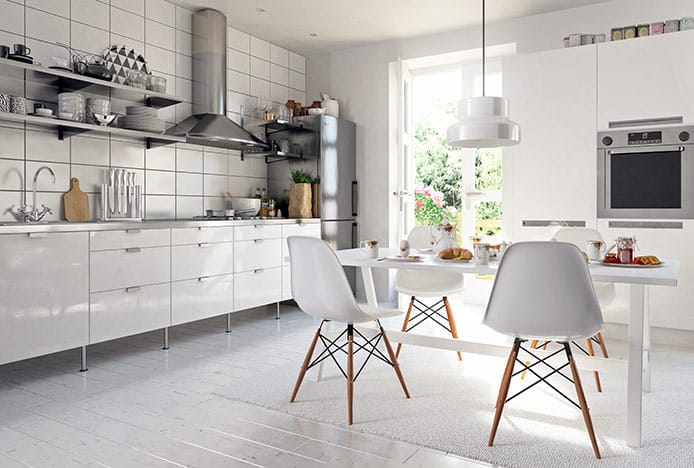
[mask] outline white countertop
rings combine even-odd
[[[202,226],[209,227],[237,226],[267,224],[316,224],[321,222],[320,218],[291,219],[283,218],[265,218],[267,219],[243,220],[195,220],[191,219],[185,220],[155,220],[138,222],[113,220],[105,221],[70,222],[66,221],[42,223],[6,223],[0,224],[0,234],[16,234],[36,232],[73,232],[140,229],[158,229],[175,228],[198,227]]]

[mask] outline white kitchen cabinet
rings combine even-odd
[[[281,239],[255,239],[257,240],[239,241],[235,242],[234,265],[234,272],[241,272],[267,268],[280,267],[282,263],[281,254]]]
[[[86,345],[88,341],[88,307],[89,303],[88,288],[88,233],[58,233],[18,234],[0,235],[0,325],[0,364]]]
[[[131,228],[133,229],[106,231],[96,231],[90,233],[90,250],[94,251],[107,250],[114,250],[132,248],[140,248],[164,246],[170,245],[171,229],[149,229]]]
[[[176,228],[171,230],[171,241],[172,245],[180,245],[206,243],[233,242],[234,238],[234,227],[228,226],[219,227],[202,226],[191,228]]]
[[[213,276],[234,272],[234,244],[230,242],[223,243],[204,243],[189,245],[172,246],[171,251],[171,270],[172,280],[175,281],[186,279],[193,279],[205,276]]]
[[[171,321],[170,304],[170,284],[164,284],[129,288],[90,294],[90,318],[89,323],[90,343],[96,343],[162,328],[169,326]]]
[[[228,313],[234,311],[233,296],[234,292],[233,285],[233,274],[219,276],[205,277],[172,283],[172,308],[171,313],[172,325],[176,325]]]
[[[234,228],[234,240],[237,241],[248,240],[282,238],[282,226],[278,224],[277,225],[259,224],[254,225],[240,226]]]
[[[107,250],[90,253],[90,291],[93,292],[120,289],[128,287],[160,283],[168,283],[170,279],[170,246],[145,248],[135,247],[118,250]]]
[[[521,127],[521,144],[503,149],[503,179],[504,232],[513,241],[546,238],[551,229],[523,227],[523,220],[558,221],[565,220],[585,221],[587,227],[595,227],[596,219],[596,62],[596,45],[516,56],[504,60],[503,69],[504,96],[510,100],[510,115]]]
[[[271,303],[280,301],[282,293],[282,267],[263,269],[235,274],[234,286],[234,310],[238,311]]]
[[[683,116],[686,124],[694,121],[694,62],[691,58],[694,54],[694,31],[684,31],[674,34],[666,34],[637,39],[605,43],[598,46],[598,115],[597,130],[606,130],[610,121],[615,121]]]
[[[291,265],[283,265],[282,270],[282,283],[281,300],[288,300],[292,299],[291,282]]]

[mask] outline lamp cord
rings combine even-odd
[[[482,85],[483,97],[486,96],[486,42],[486,29],[485,22],[486,24],[485,5],[485,0],[482,0]]]

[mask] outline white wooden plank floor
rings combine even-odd
[[[271,369],[278,364],[298,368],[315,327],[312,320],[294,308],[284,306],[281,321],[274,320],[274,307],[233,314],[232,334],[224,334],[225,316],[172,328],[169,351],[161,350],[162,332],[154,332],[89,347],[89,372],[79,373],[79,350],[73,350],[0,367],[0,467],[97,467],[327,467],[478,467],[487,465],[406,443],[307,420],[217,396],[224,386]]]

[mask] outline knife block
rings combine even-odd
[[[105,178],[108,182],[101,185],[100,202],[99,213],[100,211],[100,220],[105,221],[111,220],[132,221],[142,221],[143,209],[143,197],[141,184],[131,184],[127,182],[123,183],[119,182],[117,178],[109,177],[109,173],[114,170],[107,170]]]

